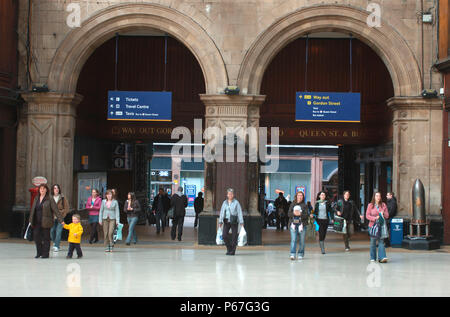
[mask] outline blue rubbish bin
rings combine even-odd
[[[392,220],[391,218],[390,229],[390,240],[391,246],[396,247],[401,247],[403,239],[403,219],[401,218],[393,218]]]

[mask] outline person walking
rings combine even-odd
[[[97,189],[92,189],[91,195],[88,199],[86,204],[86,208],[89,216],[88,221],[90,228],[90,235],[89,242],[90,244],[98,242],[98,233],[97,229],[99,221],[99,212],[102,204],[102,200]]]
[[[99,214],[99,224],[102,225],[104,234],[104,240],[105,252],[113,252],[113,233],[116,226],[120,221],[120,217],[119,206],[117,200],[113,199],[113,194],[111,190],[106,190],[106,199],[103,199]]]
[[[60,185],[56,184],[52,186],[51,195],[51,199],[53,199],[57,205],[59,211],[63,220],[69,212],[69,204],[67,199],[62,195]],[[54,218],[54,224],[50,232],[50,236],[53,243],[53,251],[57,253],[60,249],[61,234],[62,232],[63,226],[58,220],[56,216]]]
[[[172,221],[171,237],[174,241],[177,235],[177,229],[178,231],[178,241],[182,241],[182,235],[183,231],[184,219],[186,212],[185,208],[187,207],[188,203],[187,197],[183,193],[183,188],[179,187],[177,192],[172,196],[171,203],[171,207],[174,207],[174,217]]]
[[[372,228],[377,221],[382,227],[383,221],[387,221],[389,219],[389,215],[388,210],[386,204],[382,202],[382,197],[380,192],[376,192],[373,196],[372,201],[368,205],[366,213],[366,217],[369,221],[369,227]],[[378,258],[380,263],[386,263],[388,260],[385,249],[384,240],[380,238],[370,236],[370,258],[371,262],[375,262],[377,259],[377,242],[378,244]]]
[[[304,257],[305,249],[306,233],[309,217],[314,217],[310,213],[305,201],[304,193],[302,191],[298,191],[295,196],[294,199],[289,208],[288,214],[289,218],[289,227],[291,235],[290,252],[290,259],[294,261],[297,254],[297,240],[299,243],[298,260],[302,260]]]
[[[39,196],[34,199],[30,212],[29,221],[33,229],[33,236],[36,247],[36,254],[35,258],[49,258],[50,246],[50,231],[54,223],[54,218],[56,217],[60,224],[63,220],[55,200],[50,198],[50,191],[47,185],[43,184],[38,187]]]
[[[69,234],[68,238],[69,246],[68,253],[66,257],[67,259],[71,259],[73,255],[73,251],[76,250],[77,252],[77,258],[81,258],[83,255],[81,248],[81,237],[83,232],[83,228],[80,222],[81,218],[79,214],[74,214],[72,217],[72,222],[73,223],[69,224],[62,223],[65,229],[69,230]]]
[[[135,229],[135,227],[138,221],[140,210],[141,212],[141,207],[133,192],[129,192],[127,195],[127,199],[124,204],[124,212],[126,213],[129,226],[128,231],[128,235],[125,242],[129,246],[132,238],[135,245],[137,242],[137,235]]]
[[[243,215],[241,206],[238,200],[234,198],[234,190],[230,187],[227,191],[227,199],[223,203],[221,207],[219,219],[219,225],[222,229],[223,239],[225,243],[227,250],[226,255],[235,255],[235,253],[238,241],[238,226],[240,225],[242,229],[244,225]],[[231,236],[230,233],[230,228],[231,230]]]
[[[390,234],[391,220],[396,216],[397,212],[397,201],[394,195],[394,193],[390,192],[388,192],[386,196],[387,200],[386,203],[388,210],[389,217],[390,221],[387,222],[388,233]],[[386,248],[391,246],[389,237],[388,239],[387,237],[385,240],[385,244]]]
[[[199,192],[197,197],[196,197],[194,201],[195,219],[194,224],[194,228],[196,228],[198,223],[198,218],[199,214],[203,211],[204,205],[203,193],[201,192]]]
[[[155,197],[153,201],[152,208],[152,212],[154,213],[156,220],[156,224],[157,234],[160,234],[160,231],[164,232],[165,231],[166,221],[166,216],[168,211],[170,207],[170,200],[162,187],[160,189],[159,187],[159,192]]]
[[[336,207],[336,214],[344,218],[347,224],[346,232],[343,236],[345,247],[345,251],[350,251],[349,240],[352,233],[354,226],[353,222],[354,222],[358,213],[354,202],[350,198],[350,191],[346,190],[343,194],[343,199],[338,200]]]
[[[283,192],[280,192],[278,197],[275,201],[274,203],[276,211],[277,230],[279,230],[283,231],[284,227],[287,226],[286,219],[288,217],[286,217],[288,206],[287,200],[284,196]]]
[[[324,242],[326,237],[328,226],[331,220],[331,215],[333,212],[331,205],[331,202],[327,200],[326,192],[322,191],[319,194],[319,200],[316,202],[313,214],[319,226],[319,244],[321,249],[321,253],[325,255],[325,247]]]

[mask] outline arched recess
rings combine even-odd
[[[247,94],[259,94],[262,80],[266,68],[277,53],[290,42],[306,34],[317,32],[331,32],[350,33],[371,47],[380,57],[386,65],[393,81],[395,96],[418,96],[421,91],[421,76],[419,67],[414,55],[407,43],[401,35],[385,21],[381,22],[381,27],[369,27],[367,23],[369,12],[352,7],[341,5],[320,5],[299,10],[284,17],[272,24],[269,28],[259,35],[247,53],[241,66],[238,78],[238,86],[243,90],[247,89]]]
[[[171,8],[160,5],[150,4],[123,4],[109,7],[83,22],[80,28],[76,28],[70,32],[59,47],[51,64],[48,81],[48,86],[51,91],[66,92],[75,92],[78,78],[84,63],[96,48],[119,32],[126,32],[148,28],[160,30],[169,34],[181,42],[193,53],[200,65],[205,79],[206,93],[214,94],[224,89],[229,84],[226,69],[221,55],[214,42],[204,29],[191,18]]]

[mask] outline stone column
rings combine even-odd
[[[426,212],[429,219],[441,222],[441,197],[442,149],[442,101],[438,99],[426,99],[419,97],[395,97],[388,100],[388,106],[393,110],[393,190],[397,197],[398,203],[398,216],[410,219],[412,215],[411,206],[411,192],[415,179],[419,178],[424,183],[426,200]]]
[[[245,158],[245,162],[205,162],[205,198],[204,211],[200,219],[198,240],[199,244],[214,244],[216,231],[217,220],[222,202],[225,198],[225,188],[230,187],[237,189],[237,193],[241,206],[243,207],[249,244],[261,244],[261,238],[262,220],[258,208],[259,162],[249,162],[249,154],[254,150],[258,143],[248,142],[247,138],[246,143],[247,152]],[[221,131],[223,136],[227,136],[225,132],[227,128],[237,131],[250,127],[259,129],[259,107],[265,101],[265,96],[243,95],[200,95],[201,99],[205,105],[205,129],[217,127]],[[224,145],[224,156],[226,154]]]
[[[16,187],[15,211],[29,211],[30,197],[28,190],[32,186],[31,181],[34,176],[45,176],[50,186],[55,183],[60,184],[63,195],[68,199],[71,207],[75,206],[73,199],[73,150],[76,119],[76,108],[82,99],[82,95],[51,92],[45,93],[29,93],[21,95],[26,102],[21,112],[17,140]]]

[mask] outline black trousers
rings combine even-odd
[[[159,231],[160,233],[161,227],[163,232],[164,232],[166,224],[166,213],[163,211],[158,211],[155,213],[156,223],[156,227],[158,233]]]
[[[90,224],[90,237],[89,241],[98,241],[98,234],[97,229],[98,223],[96,222]]]
[[[71,257],[72,257],[74,249],[75,250],[77,251],[77,255],[78,257],[82,257],[83,256],[80,243],[69,243],[68,256]]]
[[[319,241],[324,241],[326,237],[328,227],[329,223],[329,220],[327,219],[318,219],[316,220],[319,226]]]
[[[229,253],[234,253],[236,249],[238,240],[238,228],[239,224],[231,224],[228,220],[224,219],[223,228],[223,239]],[[231,230],[231,235],[230,232],[230,228]]]
[[[177,228],[178,230],[178,239],[181,239],[183,231],[184,219],[184,217],[177,217],[175,216],[172,221],[171,238],[174,240],[177,234]]]
[[[195,214],[194,227],[197,227],[198,223],[198,217],[200,212],[195,212]]]
[[[33,237],[35,242],[37,254],[35,255],[45,257],[49,257],[50,245],[50,232],[51,228],[45,229],[47,228],[43,228],[40,226],[35,226],[33,229]]]

